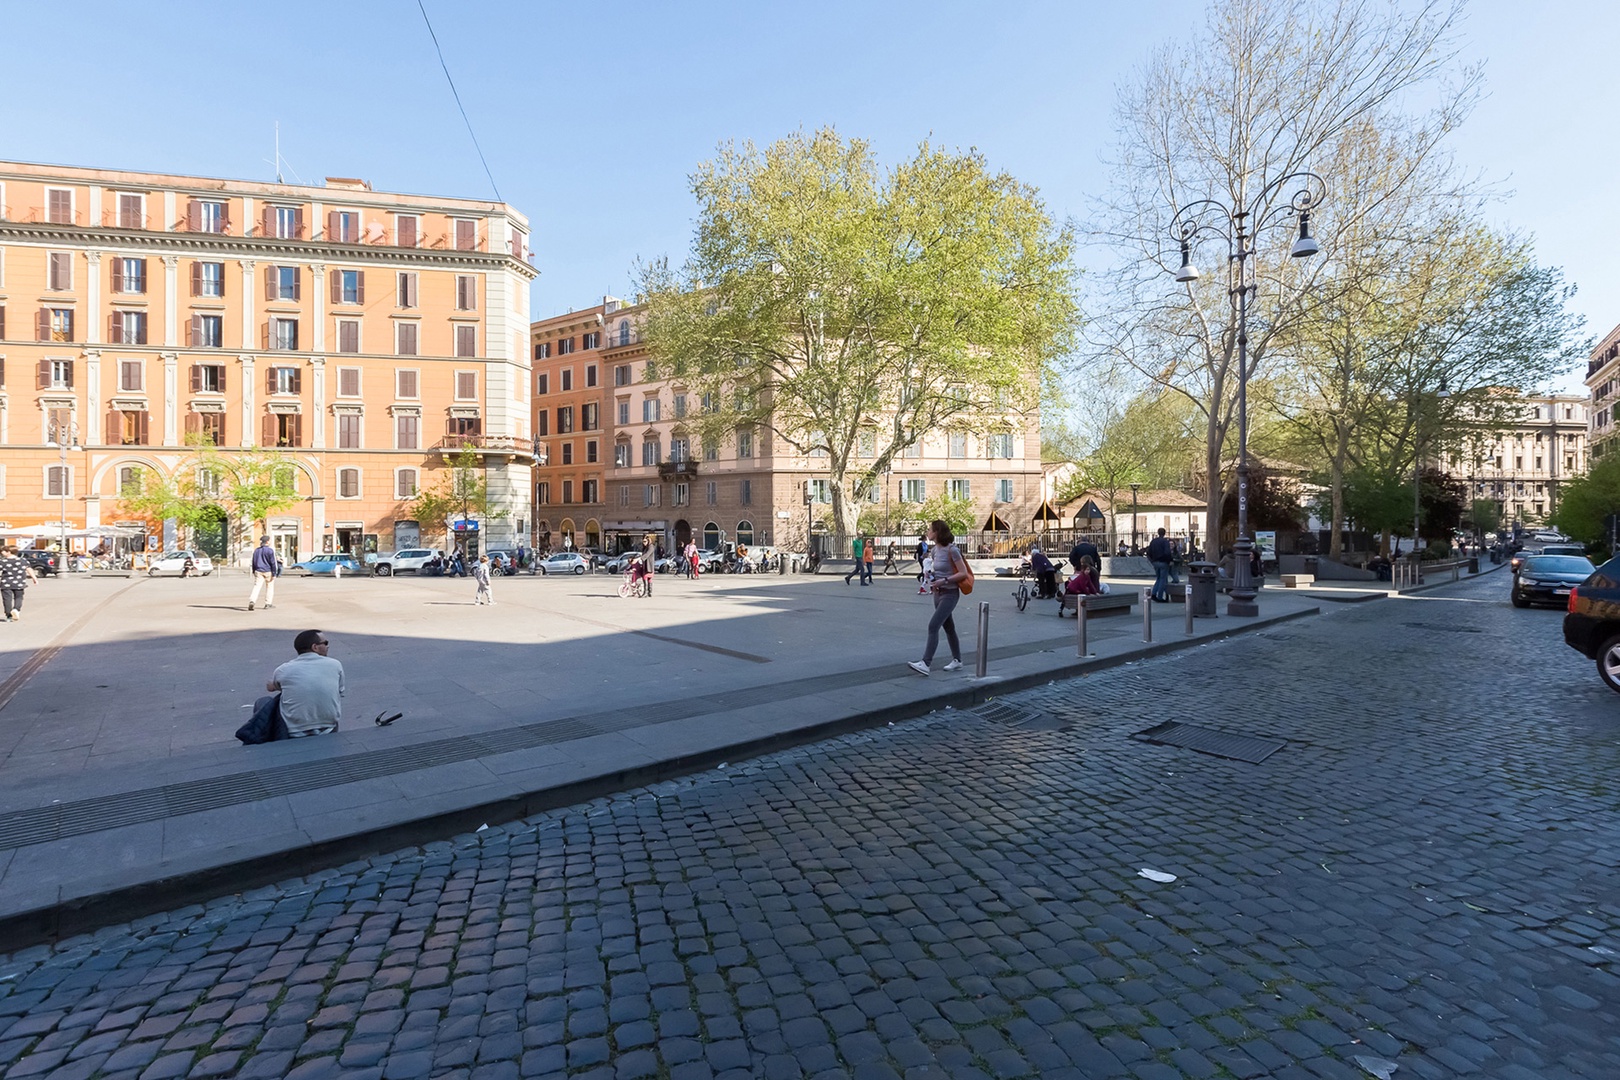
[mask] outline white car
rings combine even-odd
[[[392,553],[379,555],[375,563],[375,573],[380,576],[387,576],[398,573],[420,573],[421,568],[437,553],[430,549],[402,549]]]
[[[545,575],[568,573],[582,575],[586,572],[588,565],[587,560],[577,552],[560,552],[551,555],[541,562],[538,567],[541,573]]]
[[[207,576],[213,572],[213,565],[210,557],[200,552],[180,550],[165,553],[149,562],[148,572],[149,576],[178,576],[183,575],[188,558],[192,563],[192,574]]]

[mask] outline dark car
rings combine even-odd
[[[42,577],[46,575],[59,575],[61,560],[57,552],[34,549],[22,549],[20,554],[32,567],[37,575]]]
[[[1620,556],[1607,562],[1570,591],[1563,626],[1565,643],[1595,662],[1599,673],[1610,688],[1620,692]]]
[[[1566,603],[1571,588],[1578,585],[1591,576],[1595,568],[1585,557],[1576,555],[1553,555],[1544,554],[1525,557],[1513,570],[1510,600],[1515,607],[1524,608],[1536,603],[1552,604],[1561,606]]]

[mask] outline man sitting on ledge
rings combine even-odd
[[[347,689],[342,663],[327,656],[329,641],[320,630],[306,630],[296,636],[294,642],[296,657],[276,668],[267,685],[267,690],[280,693],[280,714],[287,727],[289,738],[331,733],[338,729],[341,710],[341,699]]]

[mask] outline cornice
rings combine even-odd
[[[405,268],[398,264],[454,269],[516,272],[528,280],[536,279],[540,272],[526,262],[504,254],[453,249],[411,248],[380,245],[360,245],[205,233],[136,231],[72,226],[59,224],[0,221],[0,240],[27,241],[44,244],[117,249],[133,248],[143,252],[222,256],[255,261],[293,260],[314,262],[387,263],[393,268]]]

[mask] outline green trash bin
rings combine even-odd
[[[1219,577],[1217,564],[1206,562],[1195,562],[1188,565],[1187,603],[1191,605],[1191,610],[1194,617],[1213,617],[1217,615],[1217,588]]]

